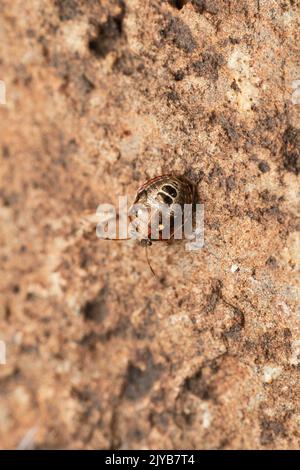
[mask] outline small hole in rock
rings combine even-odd
[[[98,57],[104,57],[111,51],[116,49],[118,42],[122,36],[123,32],[123,21],[125,14],[125,5],[121,0],[120,4],[121,8],[121,12],[114,16],[109,16],[106,22],[101,24],[97,24],[97,29],[96,36],[90,40],[88,45],[91,52]]]
[[[175,8],[179,10],[181,10],[185,4],[186,4],[188,0],[168,0],[168,3]]]

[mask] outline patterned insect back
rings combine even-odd
[[[135,220],[136,223],[135,228],[140,240],[149,244],[154,240],[160,240],[174,237],[174,231],[177,223],[182,225],[182,216],[185,204],[193,204],[193,186],[184,178],[171,175],[162,175],[148,181],[139,188],[133,205],[130,210],[131,220]]]

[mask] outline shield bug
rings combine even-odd
[[[184,177],[168,174],[158,176],[145,182],[137,191],[135,199],[129,211],[129,220],[131,223],[131,229],[129,232],[129,238],[114,238],[114,240],[124,240],[134,238],[138,239],[141,245],[146,247],[146,255],[148,264],[153,274],[155,274],[149,261],[147,247],[151,245],[153,241],[158,241],[176,238],[180,229],[182,235],[182,230],[186,215],[186,209],[188,206],[190,221],[192,218],[193,206],[195,202],[195,186]]]
[[[174,238],[176,231],[181,230],[184,223],[183,213],[188,206],[190,213],[189,215],[192,219],[192,207],[195,201],[195,187],[184,177],[169,175],[161,175],[147,181],[138,189],[135,200],[129,212],[130,221],[134,218],[133,228],[135,237],[139,239],[142,246],[146,246],[146,255],[148,264],[153,274],[155,275],[149,260],[147,247],[151,245],[153,241],[158,240],[170,239]]]
[[[135,215],[137,222],[135,226],[138,238],[143,246],[151,245],[153,240],[161,240],[174,237],[176,229],[180,228],[183,224],[182,215],[186,204],[192,206],[195,193],[194,186],[185,178],[172,175],[160,175],[146,182],[138,189],[135,200],[129,212],[131,221]],[[165,232],[167,236],[164,237]]]

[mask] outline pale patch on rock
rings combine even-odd
[[[264,398],[263,394],[262,393],[258,393],[254,395],[256,396],[251,397],[248,404],[248,409],[251,411],[255,409]]]
[[[300,240],[296,232],[290,234],[287,240],[286,246],[282,251],[282,256],[285,262],[290,264],[294,264],[296,268],[297,267],[300,267]]]
[[[240,269],[238,265],[234,264],[233,264],[230,269],[232,273],[234,273],[238,271],[240,270],[238,269]]]
[[[202,407],[203,412],[202,419],[202,425],[204,429],[208,429],[210,427],[212,420],[212,416],[209,407],[207,403],[203,403],[201,407]]]
[[[17,447],[18,450],[29,450],[34,449],[34,441],[38,430],[38,426],[33,426],[27,431],[21,440]]]
[[[62,287],[65,283],[60,273],[58,272],[54,272],[49,275],[49,279],[51,284],[50,287],[50,291],[51,295],[58,296],[62,295],[63,291],[62,292]]]
[[[250,59],[249,55],[240,49],[235,49],[231,55],[228,60],[228,66],[233,72],[234,78],[238,84],[240,92],[231,91],[227,93],[228,97],[231,101],[236,101],[238,107],[241,112],[246,112],[251,110],[252,105],[258,102],[258,91],[254,83],[255,79],[253,72],[251,70]]]
[[[175,315],[171,316],[169,321],[171,325],[182,324],[188,325],[192,322],[187,314],[178,314],[180,315]]]
[[[291,365],[298,366],[300,363],[300,339],[296,339],[298,340],[294,340],[292,344],[292,354],[290,358],[289,362]]]
[[[4,81],[0,80],[0,105],[2,104],[6,104],[6,90]]]
[[[88,24],[84,21],[79,21],[75,21],[65,22],[62,27],[62,31],[61,31],[63,38],[63,42],[67,48],[70,52],[75,53],[82,55],[86,54],[87,46],[86,47]]]
[[[268,365],[263,368],[263,382],[266,383],[271,383],[280,376],[280,375],[282,371],[282,367],[270,366]]]
[[[291,314],[291,310],[288,305],[284,302],[279,302],[278,304],[282,311],[286,316],[290,316]]]
[[[28,391],[23,385],[16,387],[12,394],[14,400],[16,404],[23,408],[27,408],[30,404],[30,396]]]
[[[292,94],[291,100],[294,105],[296,105],[300,104],[300,80],[294,80],[292,83],[292,87],[294,90],[294,92]]]

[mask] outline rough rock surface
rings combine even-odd
[[[6,83],[7,103],[0,106],[0,222],[0,340],[6,342],[7,365],[0,365],[0,448],[166,448],[287,449],[300,447],[300,400],[299,228],[300,108],[299,104],[300,62],[300,4],[298,0],[90,0],[0,1],[0,79]],[[118,196],[126,194],[132,199],[138,186],[148,178],[168,172],[187,175],[198,183],[199,198],[205,205],[205,250],[186,252],[184,242],[154,244],[149,250],[152,263],[160,279],[153,278],[146,263],[144,250],[131,241],[116,243],[98,240],[93,232],[81,233],[80,215],[103,202],[117,203]]]

